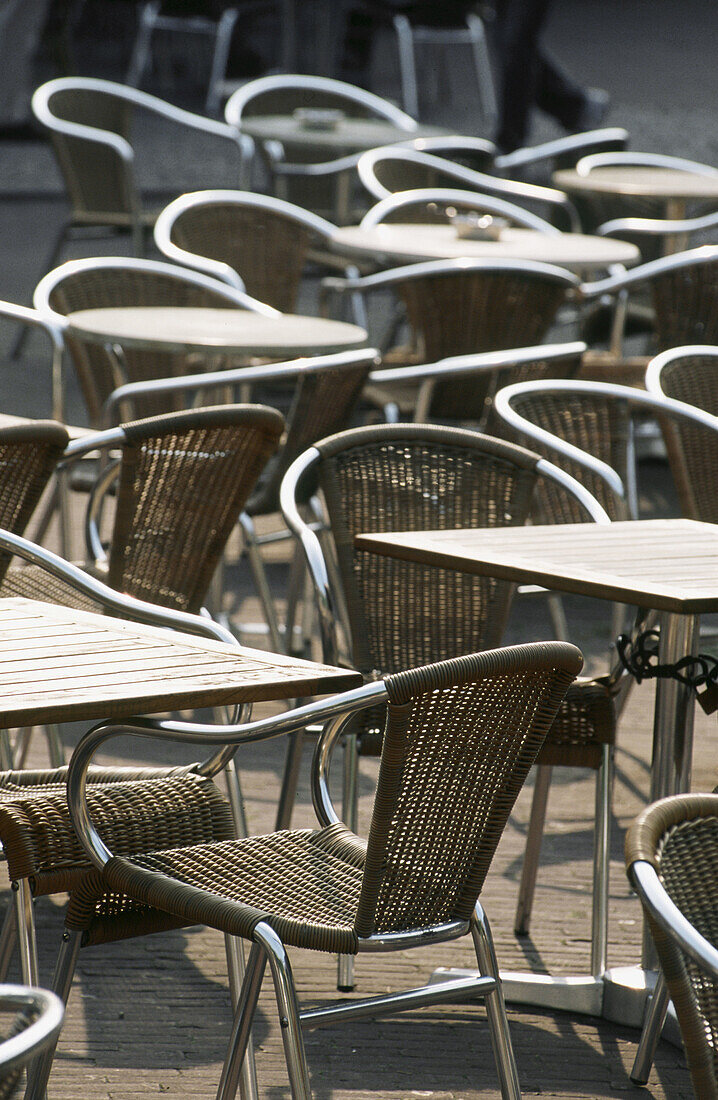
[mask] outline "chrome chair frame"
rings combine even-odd
[[[399,221],[402,211],[413,206],[426,206],[433,203],[438,207],[454,207],[460,210],[475,210],[506,218],[517,225],[555,236],[562,232],[555,226],[524,208],[496,196],[465,190],[446,188],[421,188],[391,194],[377,202],[362,219],[360,228],[369,228],[387,221]]]
[[[714,345],[684,345],[684,346],[666,350],[653,358],[649,364],[646,372],[645,383],[647,392],[658,398],[669,397],[663,390],[662,379],[662,373],[665,367],[684,358],[690,358],[697,356],[716,359],[716,368],[718,372],[718,347]]]
[[[576,163],[582,156],[591,155],[590,150],[607,151],[613,148],[617,151],[624,150],[630,136],[625,129],[617,127],[608,127],[562,137],[533,146],[525,147],[506,154],[499,154],[495,159],[496,170],[510,172],[517,169],[531,168],[542,162]]]
[[[554,188],[505,179],[463,167],[443,158],[400,146],[390,145],[367,151],[360,156],[356,164],[359,177],[366,190],[378,201],[393,193],[379,181],[375,171],[376,164],[382,160],[392,160],[408,162],[415,167],[422,167],[428,172],[438,172],[455,180],[457,188],[478,191],[485,194],[496,195],[518,203],[522,201],[546,204],[563,215],[572,231],[581,231],[580,221],[574,206],[566,194]]]
[[[326,246],[336,228],[331,222],[285,200],[270,196],[236,190],[213,189],[183,194],[170,202],[158,216],[154,229],[154,240],[159,249],[170,261],[201,271],[232,286],[239,291],[244,291],[244,283],[239,273],[229,265],[181,248],[172,241],[172,231],[175,220],[188,210],[217,203],[227,206],[235,205],[239,208],[253,208],[259,210],[267,210],[307,229],[317,238],[318,244]]]
[[[74,138],[96,143],[116,158],[118,174],[122,180],[126,209],[122,211],[108,211],[107,216],[83,209],[81,195],[68,174],[66,181],[73,209],[71,221],[62,230],[47,266],[53,266],[69,229],[75,226],[105,226],[125,228],[130,231],[135,255],[142,256],[144,248],[144,226],[147,219],[134,176],[134,150],[127,138],[111,131],[66,120],[53,113],[52,100],[55,93],[76,89],[120,99],[133,108],[145,109],[170,121],[231,142],[241,159],[243,140],[235,128],[225,123],[181,109],[157,97],[122,84],[93,77],[68,76],[55,79],[41,85],[33,95],[31,103],[33,113],[40,123],[61,141],[65,138]]]
[[[161,0],[148,0],[142,4],[139,14],[139,25],[126,76],[126,83],[131,86],[138,87],[151,60],[152,38],[155,31],[206,36],[214,40],[205,109],[210,115],[219,109],[221,82],[226,71],[232,35],[240,13],[236,7],[225,8],[217,19],[196,15],[166,15],[161,12]]]
[[[60,998],[48,990],[25,985],[1,984],[0,989],[0,1011],[16,1011],[29,1016],[32,1022],[17,1033],[0,1042],[0,1079],[5,1086],[9,1076],[19,1072],[33,1059],[55,1044],[63,1023],[64,1006]]]
[[[251,102],[262,94],[293,89],[297,91],[297,106],[301,106],[303,92],[323,92],[341,97],[370,115],[382,118],[409,133],[418,127],[416,120],[383,98],[351,84],[331,78],[298,74],[277,74],[250,81],[232,94],[225,105],[225,120],[243,139],[240,184],[244,189],[252,190],[251,162],[257,143],[246,135],[242,135],[242,118]],[[283,147],[277,142],[260,142],[270,173],[275,180],[283,175],[306,175],[339,176],[353,169],[357,162],[357,155],[311,164],[292,164],[285,160]]]
[[[621,151],[615,152],[597,152],[581,158],[576,164],[576,170],[579,175],[586,176],[594,169],[603,167],[626,166],[637,167],[642,166],[664,168],[710,176],[718,176],[718,169],[706,164],[679,157],[661,154]]]
[[[397,143],[399,148],[409,148],[419,152],[440,156],[451,161],[455,160],[460,164],[462,156],[472,160],[479,161],[489,169],[494,165],[496,150],[494,143],[484,138],[462,135],[449,135],[451,136],[419,137]]]
[[[679,270],[684,267],[718,262],[718,245],[704,245],[682,252],[674,253],[656,260],[652,260],[626,271],[615,272],[605,278],[580,284],[580,296],[585,303],[607,298],[614,298],[614,310],[610,342],[610,351],[612,355],[620,356],[622,349],[622,343],[631,290],[667,272]]]
[[[492,128],[498,116],[498,109],[487,39],[483,21],[475,11],[466,13],[464,27],[431,27],[413,23],[406,14],[398,14],[393,17],[393,24],[397,39],[403,105],[408,113],[418,118],[420,114],[415,44],[428,43],[443,46],[468,45],[471,49],[475,70],[482,114],[488,129]]]

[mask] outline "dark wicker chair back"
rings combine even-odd
[[[179,306],[221,308],[238,308],[229,291],[225,294],[195,283],[184,277],[179,268],[178,277],[119,262],[117,266],[90,266],[58,277],[48,296],[50,308],[62,315],[85,309],[130,306]],[[66,343],[74,364],[91,421],[99,427],[104,403],[114,389],[125,382],[140,381],[177,376],[188,373],[188,356],[151,349],[126,348],[123,353],[121,373],[112,356],[100,345],[68,337]],[[138,400],[134,410],[137,415],[154,415],[172,409],[172,398],[165,395],[159,398],[145,397]]]
[[[715,948],[718,943],[718,794],[676,795],[649,806],[633,824],[626,838],[626,862],[629,874],[644,905],[660,962],[677,1015],[696,1097],[718,1096],[718,966],[712,969],[698,963],[682,946],[672,928],[674,915],[662,909],[665,920],[659,920],[649,905],[636,872],[648,863],[656,873],[667,896],[697,933]],[[660,905],[660,893],[651,892]]]
[[[275,410],[260,406],[226,406],[163,416],[126,425],[108,577],[110,585],[129,595],[183,611],[199,612],[228,537],[265,464],[278,445],[283,429],[283,418]]]
[[[715,433],[698,425],[674,418],[663,422],[662,426],[675,483],[678,490],[684,515],[708,522],[718,522],[718,502],[715,491],[715,480],[718,469],[718,440]],[[718,350],[691,351],[687,348],[685,354],[678,353],[662,365],[659,378],[660,391],[667,396],[697,407],[718,417]]]
[[[404,304],[416,349],[416,362],[434,362],[449,356],[537,345],[543,341],[567,293],[567,283],[548,274],[533,270],[526,264],[464,271],[460,269],[398,280],[394,288]],[[436,383],[429,411],[431,418],[455,420],[481,419],[487,395],[487,382],[478,375]]]
[[[690,344],[718,344],[718,259],[710,262],[697,262],[667,270],[651,279],[650,286],[655,312],[656,343],[659,350]]]
[[[455,571],[393,560],[354,549],[355,534],[403,529],[470,528],[523,524],[530,510],[536,478],[534,456],[518,448],[469,432],[443,427],[384,425],[342,433],[316,445],[321,457],[317,472],[326,506],[348,614],[353,662],[365,676],[402,671],[434,660],[487,648],[500,642],[508,613],[512,590],[510,584],[490,578],[464,576]],[[377,716],[358,716],[372,728],[360,738],[360,750],[373,752],[377,750]]]
[[[336,369],[324,368],[315,372],[307,372],[298,379],[292,403],[286,417],[286,429],[281,449],[274,460],[270,461],[245,509],[250,516],[265,515],[279,511],[279,489],[285,473],[294,460],[310,446],[329,434],[342,431],[348,427],[368,375],[375,363],[374,357],[368,356],[365,360],[349,366],[345,365]],[[303,487],[302,504],[308,500],[315,487],[308,481]]]
[[[605,463],[617,472],[625,486],[629,480],[629,467],[632,462],[631,411],[627,401],[589,392],[542,392],[538,390],[512,397],[512,406],[518,414],[536,426]],[[566,471],[583,484],[602,505],[613,521],[630,519],[626,501],[613,492],[602,477],[538,440],[511,436],[522,445],[527,446]],[[542,481],[536,503],[535,516],[538,522],[548,523],[583,522],[586,518],[574,500],[564,493],[558,492],[553,484]],[[510,429],[504,424],[504,434]]]
[[[428,927],[453,920],[469,920],[511,809],[565,694],[580,666],[576,650],[567,644],[559,654],[554,646],[518,647],[464,657],[388,677],[385,682],[389,696],[383,751],[355,927],[360,935]]]
[[[182,249],[226,264],[239,273],[250,295],[284,312],[294,312],[302,274],[313,237],[308,227],[282,213],[258,206],[216,201],[193,205],[178,215],[172,226],[172,241]]]

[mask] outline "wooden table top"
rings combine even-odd
[[[319,129],[308,126],[291,114],[277,115],[259,115],[243,117],[241,121],[241,131],[256,139],[278,141],[290,147],[314,149],[331,157],[370,149],[416,138],[444,136],[451,132],[443,127],[422,125],[412,130],[401,129],[389,120],[346,116],[339,118],[335,126]]]
[[[589,271],[603,269],[615,264],[631,265],[640,261],[640,251],[634,244],[615,239],[572,233],[550,234],[531,229],[512,227],[503,228],[499,240],[480,240],[461,238],[452,224],[383,223],[372,227],[339,227],[330,239],[333,250],[350,258],[373,258],[390,263],[406,263],[455,258],[529,260],[555,264],[576,271]]]
[[[617,165],[597,168],[582,176],[573,169],[558,170],[553,175],[553,183],[558,189],[570,191],[589,191],[630,196],[651,197],[670,199],[718,199],[718,172],[713,176],[667,168],[644,166]]]
[[[118,307],[77,311],[68,314],[68,331],[81,338],[99,343],[117,343],[123,346],[141,348],[150,345],[158,350],[177,352],[208,351],[266,356],[287,356],[332,353],[362,347],[367,343],[367,332],[358,326],[324,318],[290,314],[267,315],[239,309],[180,307]]]
[[[237,649],[219,642],[114,618],[18,598],[0,599],[0,729],[56,721],[113,719],[196,707],[229,705],[331,693],[358,686],[362,680],[357,673],[243,647]]]
[[[618,521],[609,525],[579,524],[476,530],[402,532],[380,535],[357,535],[356,546],[379,554],[515,581],[537,583],[557,590],[602,598],[663,611],[691,614],[718,610],[718,526],[689,520]]]

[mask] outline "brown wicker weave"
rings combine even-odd
[[[629,876],[636,885],[633,865],[638,861],[646,861],[655,869],[669,897],[696,931],[714,946],[718,944],[718,795],[694,794],[666,798],[648,807],[634,822],[626,836],[626,863]],[[667,929],[658,923],[647,909],[648,921],[679,1023],[696,1098],[718,1097],[718,977],[702,969],[682,948]]]
[[[715,431],[675,418],[670,421],[664,420],[662,426],[675,483],[679,493],[683,516],[718,523],[718,501],[715,490],[715,480],[718,469],[718,443]],[[718,415],[718,357],[714,354],[693,354],[687,353],[663,364],[660,374],[660,388],[667,396],[697,407],[713,415]]]
[[[176,306],[220,308],[237,308],[237,303],[230,297],[184,278],[179,267],[177,276],[135,268],[118,259],[116,266],[89,267],[62,275],[61,267],[49,296],[49,307],[62,315],[85,309],[128,306]],[[123,374],[119,376],[113,359],[101,345],[67,336],[66,341],[80,384],[91,422],[101,427],[103,404],[114,389],[125,382],[143,381],[186,374],[193,365],[186,355],[147,349],[126,348],[123,353]],[[154,415],[172,408],[172,398],[165,395],[159,398],[145,397],[138,399],[135,408],[136,415]]]
[[[567,281],[533,269],[528,264],[492,264],[487,262],[462,269],[456,266],[440,272],[435,264],[426,264],[426,273],[402,279],[401,269],[397,269],[393,289],[404,306],[410,329],[409,349],[401,348],[387,352],[386,365],[432,362],[455,355],[533,346],[542,342],[567,294]],[[488,376],[476,375],[436,383],[428,413],[435,420],[480,421],[484,415],[489,383]]]
[[[172,224],[171,238],[174,244],[189,252],[227,264],[240,275],[250,295],[284,312],[295,312],[300,282],[314,234],[300,220],[291,218],[287,213],[271,210],[258,204],[216,201],[198,203],[180,213]]]
[[[0,428],[0,528],[19,535],[23,533],[69,441],[68,431],[62,426],[52,421],[34,421]],[[9,563],[3,554],[0,558],[0,576]]]
[[[178,920],[200,922],[232,934],[261,940],[259,925],[272,927],[285,943],[327,952],[373,949],[369,938],[384,933],[408,933],[454,921],[463,922],[465,931],[474,926],[476,902],[510,811],[565,691],[582,664],[577,650],[562,643],[537,643],[460,658],[392,676],[385,681],[389,699],[383,752],[370,832],[366,844],[340,823],[311,831],[287,832],[145,855],[131,860],[114,855],[100,874],[106,890],[130,895],[142,904],[165,909]],[[83,922],[92,914],[94,882],[88,879],[72,896],[68,920]],[[303,1064],[301,1038],[290,1011],[284,1024]],[[253,953],[246,982],[252,981]],[[501,996],[497,989],[486,1000]]]

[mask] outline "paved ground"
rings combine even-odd
[[[200,929],[90,950],[82,957],[50,1089],[51,1100],[122,1100],[140,1095],[213,1096],[230,1021],[223,949],[217,936]],[[547,40],[582,80],[608,88],[613,97],[609,122],[628,126],[636,149],[658,150],[718,163],[718,140],[714,124],[718,74],[713,62],[716,15],[712,0],[663,0],[649,9],[638,0],[557,0]],[[307,1039],[314,1095],[324,1100],[429,1096],[442,1100],[498,1097],[497,1085],[488,1050],[486,1018],[482,1007],[456,1006],[399,1019],[312,1032]],[[531,789],[522,794],[497,855],[485,893],[502,966],[567,973],[586,968],[588,956],[592,782],[584,772],[556,773],[531,938],[519,941],[512,934],[512,916]],[[510,1018],[524,1093],[565,1099],[622,1097],[633,1092],[628,1077],[636,1036],[634,1030],[563,1014],[511,1009]],[[0,143],[0,297],[29,303],[64,212],[60,179],[44,142]],[[639,951],[640,917],[622,870],[622,832],[646,800],[651,739],[652,689],[635,689],[623,721],[617,763],[612,850],[610,964],[634,961]],[[145,127],[137,135],[147,185],[171,192],[233,182],[233,168],[223,155]],[[33,339],[22,361],[8,361],[13,332],[6,325],[0,332],[4,410],[46,416],[49,406],[42,346]],[[381,991],[397,980],[417,985],[436,964],[470,964],[470,950],[462,943],[359,965],[358,990]],[[251,828],[260,831],[271,827],[282,766],[282,746],[274,744],[244,752],[241,762]],[[275,1012],[269,989],[263,994],[256,1034],[261,1097],[268,1100],[288,1095]],[[97,35],[91,3],[78,54],[84,72],[120,77],[126,36]],[[692,1093],[680,1051],[663,1043],[645,1096],[681,1100]],[[573,600],[568,611],[592,667],[600,663],[608,641],[607,625],[593,604]],[[333,992],[333,960],[296,952],[295,967],[301,994],[312,1003],[326,1000]],[[709,789],[715,782],[715,721],[700,716],[698,724],[694,788]],[[38,904],[43,975],[49,977],[61,929],[60,899]],[[479,131],[466,72],[459,65],[450,100],[464,131]],[[647,508],[664,513],[672,507],[665,466],[646,463]],[[510,637],[523,639],[548,636],[549,628],[538,608],[517,607]],[[378,91],[396,95],[396,73],[388,40],[380,40],[373,72]],[[259,619],[244,579],[239,584],[239,614],[245,622]],[[160,748],[132,745],[116,750],[123,757],[165,759]],[[307,824],[312,817],[305,775],[294,822]],[[87,242],[68,250],[65,257],[117,249],[115,244]],[[70,384],[69,418],[81,423],[85,415],[76,388]],[[362,814],[368,813],[373,771],[362,772]],[[552,135],[550,124],[538,120],[535,140]],[[278,587],[286,573],[279,562],[272,576]],[[449,96],[428,109],[446,109]],[[184,86],[184,99],[198,94]]]

